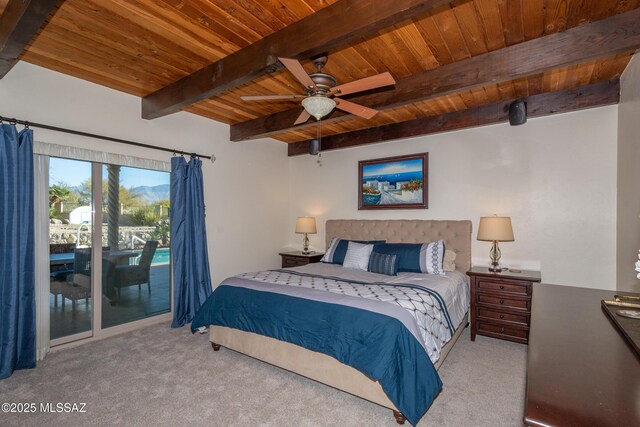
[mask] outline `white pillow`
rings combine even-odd
[[[367,271],[368,270],[369,260],[374,247],[372,244],[362,244],[349,241],[348,246],[343,265],[344,268],[349,268]]]

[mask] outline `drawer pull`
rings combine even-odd
[[[500,304],[504,304],[504,300],[502,298],[499,302]]]
[[[504,319],[504,315],[500,314],[499,317],[500,319]]]
[[[505,330],[504,327],[501,327],[500,329],[500,333],[503,334],[504,334]]]
[[[499,289],[500,288],[502,291],[504,289],[504,285],[500,285]]]

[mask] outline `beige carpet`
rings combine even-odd
[[[192,425],[223,426],[230,425],[307,426],[330,425],[369,426],[397,426],[390,410],[225,349],[214,354],[207,340],[207,335],[191,335],[187,329],[173,330],[166,326],[155,326],[150,328],[51,354],[35,370],[19,371],[0,383],[0,402],[31,403],[86,403],[86,413],[0,414],[0,425],[50,425],[81,426],[94,425],[161,426]],[[418,426],[522,426],[525,379],[526,346],[482,337],[471,343],[467,328],[439,371],[445,387]]]

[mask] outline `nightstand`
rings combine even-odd
[[[532,291],[533,284],[541,281],[541,272],[524,270],[518,273],[507,271],[496,273],[491,272],[485,267],[474,267],[466,273],[470,277],[471,299],[471,341],[475,340],[476,334],[527,344],[529,335]]]
[[[324,254],[319,252],[312,252],[308,255],[304,255],[301,251],[294,251],[292,252],[278,253],[282,258],[282,268],[296,267],[306,265],[310,263],[315,263],[320,262]]]

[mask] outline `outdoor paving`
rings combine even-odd
[[[117,325],[141,319],[170,311],[170,267],[168,263],[161,265],[152,265],[150,274],[151,280],[151,290],[150,294],[145,283],[138,291],[138,285],[121,288],[121,297],[113,305],[107,297],[102,297],[103,328]],[[55,307],[53,294],[50,298],[51,328],[50,337],[54,339],[91,330],[91,316],[92,298],[89,298],[88,306],[83,298],[77,301],[73,310],[71,301],[67,300],[63,312],[59,295],[57,308]]]

